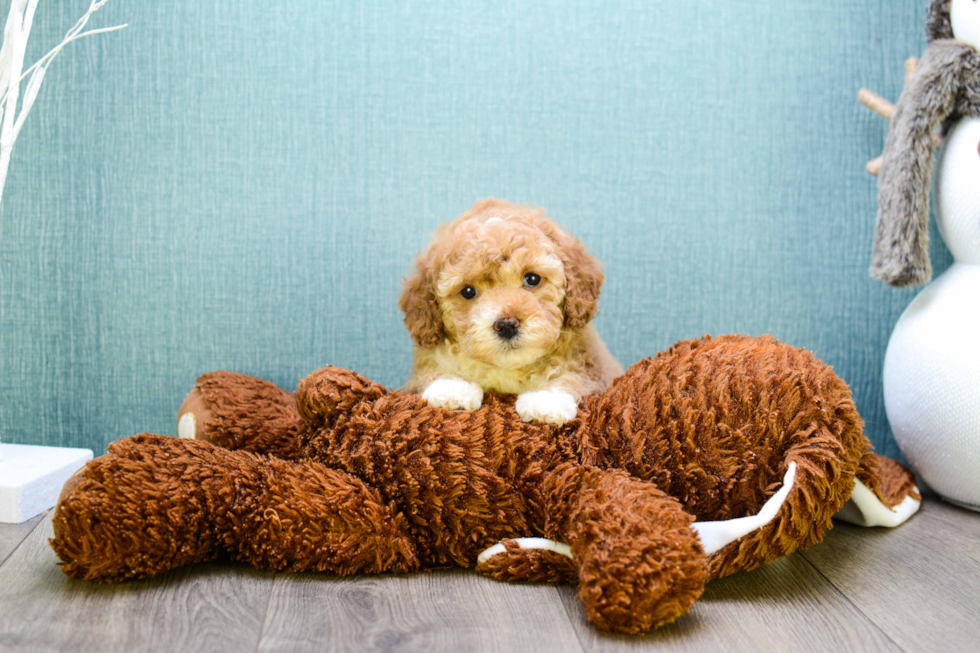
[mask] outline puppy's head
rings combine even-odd
[[[604,278],[597,261],[587,253],[581,243],[546,218],[542,210],[490,199],[476,203],[471,209],[438,230],[431,246],[416,260],[416,274],[407,280],[398,306],[405,312],[405,323],[418,346],[431,347],[445,340],[458,346],[458,352],[478,361],[511,369],[532,363],[556,346],[562,330],[583,328],[595,315],[600,288]]]

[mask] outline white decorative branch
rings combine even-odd
[[[3,44],[0,48],[0,198],[1,202],[13,146],[34,103],[48,67],[66,45],[87,36],[123,29],[126,24],[82,32],[92,14],[103,6],[108,0],[92,0],[87,11],[67,33],[62,41],[27,70],[22,72],[27,43],[32,26],[34,14],[39,0],[12,0],[5,27]],[[19,113],[17,109],[21,83],[29,75]]]
[[[27,70],[23,71],[24,59],[34,16],[39,0],[12,0],[4,30],[2,47],[0,45],[0,203],[2,198],[13,146],[36,99],[48,67],[67,44],[90,35],[123,29],[126,25],[82,31],[93,13],[102,7],[109,0],[91,0],[88,10],[67,33],[62,41]],[[29,76],[18,115],[17,109],[21,83]],[[0,451],[0,461],[4,457]]]

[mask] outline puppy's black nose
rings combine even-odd
[[[500,337],[506,340],[511,340],[516,336],[521,322],[515,318],[508,318],[510,317],[496,320],[493,326]]]

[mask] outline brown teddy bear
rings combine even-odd
[[[766,338],[727,337],[681,342],[662,354],[635,364],[603,393],[584,398],[578,418],[562,427],[522,422],[510,396],[490,396],[477,412],[454,412],[428,406],[421,397],[388,390],[350,371],[329,367],[304,378],[294,396],[260,379],[222,372],[203,375],[181,412],[192,413],[194,440],[144,434],[115,442],[66,484],[54,516],[53,546],[67,575],[106,583],[146,576],[226,554],[261,568],[292,571],[315,570],[339,574],[405,572],[448,565],[472,567],[499,580],[577,581],[589,619],[600,628],[636,634],[673,620],[690,608],[709,579],[756,567],[820,541],[834,514],[862,487],[860,506],[847,505],[853,519],[878,512],[899,522],[919,505],[911,474],[896,462],[873,455],[846,384],[810,354]]]

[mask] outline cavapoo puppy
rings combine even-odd
[[[415,275],[407,280],[398,305],[405,314],[405,323],[416,345],[413,370],[404,390],[421,394],[432,406],[473,411],[481,406],[484,392],[517,393],[516,409],[523,419],[561,425],[575,417],[581,396],[605,389],[622,370],[591,325],[604,277],[597,261],[586,252],[582,244],[547,218],[542,210],[491,199],[480,201],[453,221],[439,228],[429,248],[417,258]]]

